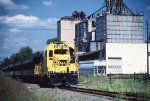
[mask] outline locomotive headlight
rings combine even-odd
[[[57,48],[60,48],[59,44],[58,46],[57,44]]]

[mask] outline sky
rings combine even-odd
[[[46,43],[47,39],[56,38],[57,36],[57,22],[60,18],[64,16],[68,16],[72,15],[72,12],[76,10],[77,11],[83,11],[88,15],[92,14],[94,12],[100,8],[104,5],[104,0],[0,0],[0,58],[7,57],[8,57],[12,54],[18,52],[21,47],[23,47],[28,46],[32,48],[34,52],[44,50],[46,46]],[[150,0],[124,0],[125,4],[132,10],[135,12],[142,11],[144,12],[144,21],[149,20],[150,23]]]

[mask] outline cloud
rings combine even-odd
[[[24,15],[20,14],[13,16],[0,16],[0,22],[6,24],[10,26],[19,26],[17,27],[22,26],[30,26],[28,25],[32,26],[38,22],[39,21],[38,17],[32,16],[31,15],[29,16]]]
[[[54,2],[51,0],[44,0],[43,3],[43,5],[48,6],[54,6]]]
[[[35,44],[38,44],[42,42],[43,41],[39,39],[37,40],[33,40],[34,45]]]
[[[41,27],[48,28],[57,28],[57,21],[60,19],[54,18],[47,18],[49,19],[40,20],[37,25]]]
[[[0,0],[0,7],[2,7],[6,10],[25,10],[30,8],[26,5],[18,5],[11,0]]]
[[[13,49],[13,51],[21,47],[29,45],[28,44],[28,42],[26,37],[22,36],[19,32],[23,31],[21,30],[28,28],[26,29],[30,29],[34,28],[32,29],[40,28],[38,29],[51,28],[57,28],[57,21],[60,19],[55,18],[39,19],[41,18],[32,15],[16,14],[18,15],[11,16],[5,15],[7,16],[0,16],[0,26],[1,24],[0,31],[0,46],[1,46],[0,50],[1,54],[3,51],[5,54],[7,50],[8,52],[6,53],[10,53]],[[35,44],[39,44],[38,45],[44,42],[41,41],[43,40],[38,39],[37,40],[33,40],[34,45]]]
[[[150,6],[148,6],[147,9],[150,10]]]
[[[12,28],[8,30],[10,31],[8,32],[16,33],[21,32],[21,30],[17,28]]]
[[[47,21],[49,23],[55,23],[60,19],[54,18],[48,18]]]
[[[55,27],[55,29],[57,25],[57,21],[60,19],[55,18],[41,19],[39,19],[39,18],[35,16],[29,15],[17,14],[19,15],[11,16],[0,16],[0,23],[6,24],[7,25],[11,27],[16,27],[20,28],[29,27],[42,27],[46,28]]]
[[[10,35],[11,36],[6,37],[4,40],[2,47],[4,49],[10,49],[14,47],[22,47],[27,45],[26,42],[27,44],[27,39],[23,37],[18,37]]]

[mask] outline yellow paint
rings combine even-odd
[[[45,52],[47,51],[46,55],[45,56],[46,60],[47,60],[46,64],[48,72],[59,73],[65,73],[69,72],[70,73],[71,71],[76,72],[78,72],[78,68],[75,54],[75,51],[74,52],[75,63],[71,63],[70,61],[71,59],[70,53],[70,49],[74,50],[76,49],[74,49],[74,45],[68,44],[65,42],[53,42],[55,43],[50,43],[46,49]],[[69,68],[69,69],[67,72],[67,68]],[[52,54],[50,52],[51,50]]]
[[[40,76],[42,73],[41,68],[41,64],[39,63],[40,64],[35,64],[34,73],[34,75]]]
[[[43,61],[39,61],[41,62],[37,64],[35,64],[34,73],[34,75],[41,76],[46,76],[50,77],[50,73],[78,73],[78,65],[76,59],[76,52],[74,46],[75,45],[70,44],[65,43],[67,42],[53,42],[51,43],[50,43],[47,47],[44,52],[44,57]],[[72,63],[71,60],[72,58],[70,57],[74,57],[75,62]],[[72,52],[72,56],[71,54]]]

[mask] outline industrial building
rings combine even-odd
[[[57,23],[57,37],[58,41],[65,41],[69,43],[74,44],[75,34],[75,24],[79,23],[81,21],[71,16],[64,16],[66,17],[62,17]]]
[[[130,10],[124,3],[123,0],[105,0],[105,6],[101,8],[92,14],[87,17],[86,19],[81,21],[80,23],[76,24],[76,41],[77,47],[79,52],[89,52],[94,51],[101,50],[105,49],[105,43],[144,43],[144,19],[143,15],[144,16],[142,12],[137,12],[135,13]]]
[[[91,41],[91,43],[96,40],[96,22],[95,24],[96,20],[95,18],[90,18],[92,19],[88,19],[86,22],[82,21],[81,22],[76,24],[75,27],[75,35],[76,33],[75,41],[77,46],[76,46],[78,50],[78,52],[95,51],[95,50],[92,49],[94,48],[89,48],[89,41]]]
[[[105,0],[105,5],[101,8],[92,14],[86,17],[86,18],[75,24],[75,45],[77,49],[78,53],[85,53],[83,54],[79,54],[79,59],[81,59],[79,63],[79,67],[80,66],[84,64],[90,64],[89,70],[93,69],[93,75],[97,76],[98,75],[117,74],[125,74],[142,73],[146,73],[147,69],[147,48],[146,44],[144,40],[144,16],[143,12],[134,12],[127,7],[124,3],[123,0]],[[84,70],[83,67],[82,70]]]
[[[131,44],[121,43],[123,44],[115,43],[107,43],[106,46],[106,74],[134,74],[134,72],[137,73],[146,73],[147,69],[147,45],[145,44]],[[149,47],[150,49],[150,46]]]

